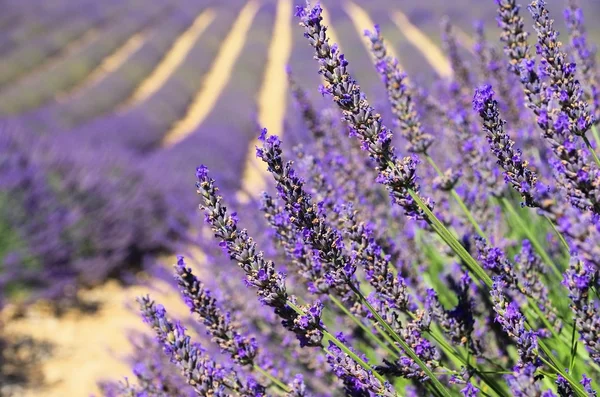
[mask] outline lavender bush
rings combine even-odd
[[[134,379],[102,383],[105,396],[339,396],[595,396],[600,378],[600,164],[597,149],[600,110],[595,52],[586,35],[582,13],[576,1],[570,0],[564,15],[570,37],[562,44],[543,0],[534,0],[523,10],[512,0],[495,0],[503,55],[479,24],[473,58],[462,54],[449,19],[442,22],[442,41],[454,75],[426,90],[418,86],[389,54],[379,26],[366,31],[374,61],[385,97],[369,100],[351,73],[352,63],[329,38],[319,5],[300,6],[295,11],[323,82],[317,91],[332,104],[324,109],[312,104],[308,91],[290,75],[290,87],[309,140],[290,149],[265,129],[258,131],[256,154],[272,177],[272,185],[258,203],[237,204],[218,189],[232,183],[226,171],[197,167],[196,186],[205,223],[198,246],[207,257],[201,265],[179,256],[172,282],[190,311],[190,317],[175,318],[150,296],[139,297],[139,308],[154,337],[135,335],[132,362]],[[143,161],[140,152],[155,146],[164,128],[157,128],[139,144],[125,135],[98,148],[89,144],[104,136],[102,131],[74,139],[67,133],[31,143],[12,133],[0,135],[0,231],[8,237],[0,252],[4,262],[0,291],[18,282],[64,292],[64,284],[89,285],[120,271],[123,263],[139,262],[144,255],[171,248],[172,234],[186,228],[185,210],[172,214],[182,188],[162,178],[170,193],[153,188],[156,176],[175,167],[164,167],[164,156],[198,150],[188,142]],[[534,36],[527,30],[524,13],[531,14]],[[390,108],[374,109],[386,100]],[[4,77],[19,75],[11,69]]]
[[[580,9],[575,1],[570,1],[565,15],[571,43],[561,44],[544,1],[532,1],[527,9],[533,18],[537,41],[533,52],[520,7],[512,0],[496,0],[504,60],[479,25],[474,60],[461,56],[448,21],[443,26],[445,47],[454,71],[453,79],[439,82],[431,93],[417,88],[388,53],[379,27],[366,31],[391,109],[391,121],[402,137],[396,139],[380,113],[374,109],[349,71],[352,64],[328,38],[320,5],[298,7],[296,13],[324,80],[318,91],[333,101],[334,107],[318,111],[291,75],[290,86],[312,141],[287,152],[278,137],[261,130],[256,153],[272,174],[276,195],[265,192],[259,205],[267,223],[252,223],[251,205],[233,213],[205,165],[197,168],[197,187],[207,226],[226,257],[238,265],[248,291],[241,291],[229,275],[223,279],[212,271],[227,261],[202,241],[199,246],[209,255],[204,268],[193,271],[181,256],[175,268],[175,284],[193,317],[177,321],[148,296],[138,300],[143,317],[157,337],[135,356],[135,382],[107,383],[105,395],[150,396],[200,395],[289,396],[329,395],[536,396],[595,396],[600,374],[599,252],[600,248],[600,162],[595,151],[597,100],[594,50],[588,45]],[[405,145],[407,156],[401,156],[393,144]],[[252,290],[261,304],[249,303]],[[162,348],[170,363],[156,356]]]

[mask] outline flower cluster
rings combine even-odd
[[[495,47],[482,23],[477,24],[475,46],[470,52],[450,18],[442,20],[441,46],[451,71],[427,88],[400,66],[404,59],[394,59],[382,26],[365,32],[372,56],[372,81],[361,87],[350,71],[361,64],[351,62],[330,39],[321,6],[308,3],[295,11],[309,51],[313,53],[322,84],[313,103],[305,65],[287,73],[293,117],[277,137],[258,125],[232,134],[209,123],[210,134],[166,150],[158,148],[155,130],[137,140],[125,133],[123,147],[107,142],[102,162],[83,149],[61,157],[55,146],[68,143],[69,138],[42,139],[30,147],[15,134],[0,134],[0,233],[11,241],[9,251],[1,243],[0,290],[8,291],[23,280],[65,290],[65,283],[85,284],[114,275],[124,261],[142,262],[147,253],[180,252],[171,276],[159,265],[150,274],[168,282],[189,310],[177,318],[148,296],[139,298],[139,309],[151,332],[131,334],[133,379],[101,384],[105,396],[167,397],[182,396],[388,397],[409,396],[595,396],[600,384],[600,156],[593,142],[598,110],[597,68],[578,4],[571,0],[564,14],[571,44],[563,46],[544,0],[531,0],[528,8],[536,35],[534,44],[516,0],[495,0],[504,54]],[[250,140],[258,135],[256,156],[267,170],[264,193],[254,196],[240,188],[253,180],[239,178]],[[169,170],[187,167],[175,157],[186,154],[211,165],[196,168],[196,197],[183,179],[168,179]],[[196,225],[185,209],[195,196],[205,222]],[[249,39],[259,39],[267,24],[250,22]],[[389,117],[408,156],[398,155],[396,138],[386,124]],[[207,154],[219,147],[232,151],[216,161]],[[213,120],[224,125],[242,116],[230,114]],[[240,155],[230,141],[245,137]],[[380,93],[384,96],[368,100],[365,92]],[[217,23],[215,33],[225,34],[227,27]],[[257,16],[271,17],[269,12],[257,7]],[[247,83],[257,88],[262,80],[251,78]],[[162,195],[150,181],[161,180]],[[237,192],[247,200],[229,201]],[[137,164],[127,168],[128,155]]]

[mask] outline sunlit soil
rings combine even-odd
[[[282,136],[283,132],[283,125],[286,109],[286,103],[288,99],[286,66],[290,57],[292,46],[292,20],[293,10],[291,0],[278,0],[277,13],[268,55],[268,60],[261,89],[258,96],[258,120],[261,126],[267,128],[270,134]],[[243,203],[248,201],[250,197],[257,198],[261,191],[265,190],[267,174],[266,167],[262,161],[255,156],[255,150],[256,140],[252,140],[249,146],[242,182],[242,186],[238,194],[238,200]]]
[[[214,19],[216,15],[215,11],[211,9],[206,9],[198,15],[190,27],[179,36],[160,62],[153,71],[139,86],[127,101],[123,105],[121,110],[128,108],[142,102],[161,88],[161,87],[182,63],[197,41]]]
[[[2,314],[6,334],[33,338],[38,344],[49,344],[52,353],[36,365],[36,374],[41,373],[43,388],[30,388],[25,390],[24,397],[57,397],[98,395],[99,390],[97,384],[99,380],[119,380],[125,377],[134,378],[130,367],[124,360],[131,351],[131,345],[128,339],[128,333],[133,330],[150,331],[142,321],[137,311],[136,297],[148,294],[154,299],[164,305],[176,318],[189,312],[178,294],[162,280],[153,279],[148,283],[132,286],[124,286],[114,281],[110,281],[103,285],[86,291],[82,291],[77,295],[80,301],[93,308],[89,312],[79,309],[71,309],[59,317],[44,303],[37,304],[26,311],[24,317],[8,318],[13,308],[9,306]],[[176,258],[168,258],[163,263],[173,264]],[[141,275],[142,281],[147,281],[147,276]]]
[[[74,96],[88,87],[93,86],[99,83],[107,76],[116,70],[128,60],[144,43],[147,36],[147,32],[139,32],[130,37],[122,46],[118,48],[109,56],[105,58],[97,68],[92,71],[86,79],[67,92],[60,93],[56,96],[57,102],[65,101]]]
[[[249,31],[255,16],[259,9],[260,3],[256,0],[250,0],[241,11],[230,32],[223,43],[209,71],[203,78],[204,84],[187,110],[185,116],[177,122],[164,138],[163,145],[169,147],[181,141],[199,126],[214,107],[221,93],[228,83],[234,66],[244,46]]]
[[[433,69],[440,77],[447,78],[452,76],[452,70],[449,61],[438,46],[423,32],[416,26],[412,24],[406,15],[399,10],[392,13],[392,20],[400,31],[415,48],[420,51]]]

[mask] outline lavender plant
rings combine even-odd
[[[259,205],[265,221],[252,221],[253,202],[233,212],[207,167],[196,168],[197,190],[205,220],[200,247],[211,255],[210,265],[199,272],[178,258],[174,284],[193,315],[178,322],[148,296],[139,299],[141,313],[155,335],[154,348],[135,360],[147,364],[133,372],[138,381],[105,386],[106,395],[141,396],[209,395],[364,396],[595,396],[600,378],[600,274],[600,162],[589,137],[597,121],[596,68],[577,4],[571,0],[565,13],[572,44],[563,47],[544,1],[535,0],[528,4],[536,34],[535,54],[531,51],[524,19],[515,0],[496,0],[504,59],[479,27],[474,60],[461,54],[449,21],[444,21],[444,43],[454,74],[429,91],[419,89],[388,51],[380,28],[366,33],[389,101],[393,126],[400,132],[397,139],[350,72],[351,63],[329,39],[320,5],[298,6],[296,13],[323,82],[319,90],[334,106],[323,110],[312,104],[306,89],[291,77],[292,92],[311,140],[292,150],[264,128],[258,134],[257,157],[267,165],[275,193],[265,192]],[[161,349],[172,365],[147,366]],[[211,233],[222,252],[213,255],[207,240]],[[404,147],[409,154],[403,157],[395,146]],[[455,152],[442,143],[451,139]],[[224,269],[228,277],[220,278],[217,269]],[[247,288],[236,286],[237,276]]]

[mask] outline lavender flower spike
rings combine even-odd
[[[399,69],[398,60],[387,55],[387,51],[378,25],[375,25],[373,32],[365,31],[365,35],[370,39],[371,45],[371,51],[377,60],[376,67],[386,87],[390,104],[397,124],[404,138],[408,141],[407,148],[408,152],[421,153],[426,154],[428,149],[433,142],[433,136],[424,132],[412,99],[413,95],[410,88],[406,74]]]
[[[229,353],[234,361],[241,365],[253,365],[257,352],[257,344],[254,338],[250,338],[243,335],[242,331],[232,323],[230,312],[223,312],[221,308],[217,305],[217,301],[186,265],[182,256],[179,256],[177,264],[175,266],[176,276],[176,280],[180,288],[180,291],[192,313],[197,314],[199,318],[207,328],[209,334],[213,337],[213,341],[217,343],[223,350]]]
[[[491,295],[493,306],[496,313],[496,321],[501,325],[503,329],[516,344],[517,346],[520,359],[519,365],[524,366],[530,364],[538,365],[538,345],[537,332],[526,330],[525,325],[525,318],[522,314],[518,306],[514,301],[509,302],[505,291],[507,287],[506,282],[502,280],[502,276],[494,277]]]
[[[504,50],[510,61],[509,69],[519,77],[520,71],[520,66],[523,60],[530,60],[529,47],[527,43],[527,39],[529,35],[525,30],[523,18],[519,14],[520,6],[516,5],[516,0],[496,0],[498,7],[498,16],[497,20],[499,26],[502,30],[501,37],[501,41],[505,43]]]
[[[319,303],[307,307],[313,315],[309,322],[302,318],[287,304],[288,298],[285,283],[285,275],[276,271],[274,263],[265,259],[262,251],[257,251],[256,243],[248,234],[246,229],[238,230],[237,225],[237,217],[235,213],[229,215],[213,179],[208,176],[208,169],[204,166],[199,166],[196,173],[198,193],[202,196],[203,202],[202,208],[205,212],[205,219],[215,233],[215,237],[220,240],[220,244],[227,252],[232,260],[236,261],[246,274],[247,285],[255,287],[258,291],[260,301],[265,304],[274,308],[275,312],[282,320],[282,325],[296,334],[302,346],[320,346],[323,336],[321,329]]]
[[[382,384],[373,374],[357,364],[350,356],[345,353],[331,341],[328,350],[327,360],[336,376],[343,381],[346,391],[346,395],[353,396],[365,396],[372,395],[368,392],[387,397],[393,397],[397,395],[389,383]],[[337,334],[336,337],[343,342],[347,344],[342,334]],[[362,359],[366,361],[366,357],[363,356]]]
[[[514,142],[504,130],[505,121],[500,118],[498,103],[494,98],[495,93],[490,85],[484,85],[476,90],[473,101],[473,108],[481,117],[488,142],[492,151],[498,159],[498,163],[504,170],[505,181],[513,186],[522,196],[526,205],[532,207],[538,207],[539,205],[534,197],[537,183],[537,177],[535,173],[529,169],[527,161],[522,159],[522,152],[518,149],[514,149]]]
[[[553,21],[550,17],[544,0],[533,0],[529,6],[529,10],[534,20],[538,38],[536,49],[542,60],[541,65],[544,73],[550,77],[550,85],[553,95],[557,98],[562,113],[567,115],[569,122],[569,132],[582,137],[588,131],[594,120],[587,107],[587,103],[582,99],[583,91],[579,82],[576,78],[576,64],[568,62],[566,53],[562,51],[558,37],[558,33],[553,26]]]
[[[345,299],[353,299],[354,295],[348,286],[355,284],[354,274],[356,270],[356,264],[344,252],[343,235],[329,224],[320,210],[318,205],[312,201],[312,197],[304,191],[304,181],[296,174],[291,162],[284,163],[282,156],[281,143],[277,136],[266,137],[266,128],[259,138],[263,143],[263,148],[257,148],[257,156],[267,164],[269,172],[274,176],[279,194],[283,201],[291,222],[302,235],[304,243],[312,248],[319,261],[324,267],[324,275],[328,281],[328,287]]]
[[[329,44],[326,32],[327,28],[321,24],[322,20],[322,9],[318,4],[312,8],[308,2],[306,8],[298,7],[296,15],[301,18],[301,25],[305,30],[305,36],[315,51],[315,57],[320,63],[320,73],[325,81],[323,92],[330,95],[342,111],[343,117],[352,129],[352,134],[357,136],[361,143],[362,150],[368,151],[370,156],[376,163],[379,174],[377,181],[386,186],[394,202],[402,206],[408,216],[424,220],[424,215],[410,195],[409,190],[418,194],[419,189],[416,173],[416,160],[409,157],[399,160],[395,154],[392,144],[392,132],[382,123],[381,116],[369,104],[357,83],[347,71],[348,62],[343,55],[339,53],[337,46]],[[422,200],[430,206],[429,199]]]
[[[582,9],[580,8],[577,0],[568,0],[569,6],[564,12],[565,21],[570,34],[571,44],[575,54],[585,88],[585,100],[592,103],[592,107],[594,111],[594,121],[596,124],[600,122],[600,92],[596,60],[596,48],[588,43],[586,30],[584,26],[584,19]]]
[[[593,361],[600,365],[600,309],[596,302],[590,301],[590,290],[594,285],[598,278],[598,271],[590,265],[576,258],[572,258],[569,269],[565,273],[565,277],[563,284],[568,288],[571,301],[571,308],[573,312],[576,326],[580,334],[582,343],[586,346]]]
[[[174,324],[167,318],[165,309],[161,305],[157,305],[147,297],[142,297],[138,299],[145,322],[151,325],[155,332],[159,341],[164,347],[165,352],[170,355],[173,363],[177,365],[183,375],[198,395],[203,396],[211,395],[217,397],[229,396],[227,389],[241,396],[250,396],[264,395],[266,389],[253,380],[245,382],[240,379],[235,371],[218,365],[205,354],[200,346],[191,342],[190,337],[186,335],[185,330],[180,324]]]

